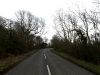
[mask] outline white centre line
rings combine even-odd
[[[45,58],[46,60],[46,55]]]
[[[46,55],[44,54],[45,59],[46,59]]]
[[[50,69],[48,65],[47,66],[48,74],[51,75]]]
[[[50,69],[48,65],[46,65],[48,72],[49,75],[51,75]],[[44,52],[44,56],[46,60],[46,56]]]
[[[44,55],[45,57],[45,52]]]

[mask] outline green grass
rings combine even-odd
[[[96,74],[96,75],[100,75],[100,65],[96,65],[85,61],[83,60],[77,59],[67,54],[61,52],[57,52],[53,51],[53,52],[62,57],[65,59],[66,59],[84,68]]]
[[[11,55],[8,57],[4,59],[1,59],[0,62],[0,74],[3,74],[8,71],[8,70],[16,65],[23,60],[31,55],[37,51],[32,51],[30,52],[19,55],[15,56],[16,55]]]

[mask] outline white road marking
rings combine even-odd
[[[45,52],[44,55],[45,57]]]
[[[50,69],[48,65],[47,66],[48,74],[51,75]]]
[[[46,55],[45,58],[46,60]]]
[[[48,72],[49,75],[51,75],[50,69],[48,65],[46,65]],[[46,60],[46,56],[44,52],[44,56]]]
[[[46,55],[44,54],[45,59],[46,59]]]

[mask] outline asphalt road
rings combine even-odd
[[[57,55],[51,52],[50,49],[43,49],[41,50],[40,50],[36,53],[31,56],[16,66],[6,73],[5,75],[94,75],[94,74],[74,64],[66,60],[65,60]]]

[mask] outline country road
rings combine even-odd
[[[43,49],[41,50],[40,50],[36,53],[31,56],[25,60],[23,61],[19,64],[6,73],[5,75],[96,75],[92,73],[72,63],[66,60],[65,60],[57,55],[51,52],[50,49]]]

